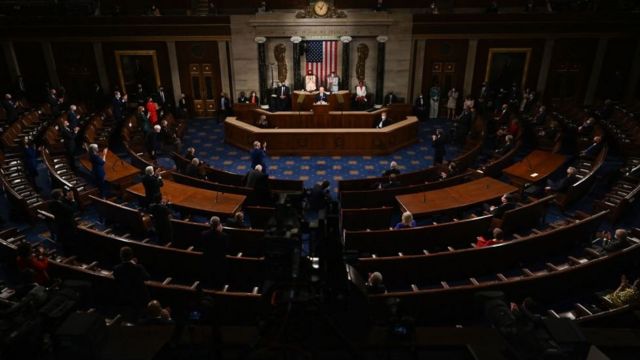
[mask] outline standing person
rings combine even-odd
[[[162,136],[161,132],[162,128],[160,125],[153,126],[153,131],[147,134],[145,140],[146,149],[151,159],[155,160],[162,147]]]
[[[79,125],[79,121],[77,111],[77,106],[73,104],[69,106],[69,109],[67,113],[67,118],[72,128],[74,128],[78,126]]]
[[[256,165],[261,165],[265,170],[266,174],[266,166],[265,161],[267,154],[267,143],[262,144],[258,141],[254,141],[253,148],[250,153],[251,163],[251,169],[255,169]]]
[[[146,104],[146,108],[151,125],[154,126],[159,123],[158,122],[158,113],[157,115],[158,106],[153,100],[153,98],[149,97],[148,96]]]
[[[219,111],[217,119],[217,123],[224,123],[226,119],[226,117],[230,115],[231,113],[231,104],[229,99],[223,91],[220,95],[220,104]]]
[[[177,105],[178,111],[178,116],[181,118],[188,118],[189,114],[188,107],[187,99],[186,98],[186,94],[182,93],[181,94],[180,98],[178,101],[178,107]]]
[[[339,78],[336,74],[333,70],[327,78],[327,86],[330,92],[332,93],[336,93],[339,89]]]
[[[136,116],[137,124],[142,130],[145,136],[150,132],[152,128],[148,117],[143,106],[138,106]]]
[[[449,120],[453,120],[455,115],[455,112],[459,95],[459,93],[455,88],[451,88],[448,93],[447,110],[447,119]]]
[[[100,154],[98,144],[90,144],[89,147],[89,158],[92,165],[92,174],[96,183],[98,189],[102,198],[106,198],[107,192],[105,177],[105,172],[104,167],[108,150],[106,146]]]
[[[440,89],[440,88],[437,82],[435,82],[433,86],[430,89],[429,95],[430,97],[430,116],[429,114],[430,119],[437,119],[439,114]]]
[[[24,137],[24,146],[23,150],[25,169],[26,175],[29,181],[37,192],[41,189],[37,185],[36,180],[38,175],[37,162],[37,150],[34,143],[30,141],[30,137]]]
[[[2,107],[4,108],[6,115],[6,119],[8,123],[8,124],[12,124],[14,122],[18,119],[18,114],[16,102],[12,100],[12,98],[11,94],[7,93],[4,98],[2,102]]]
[[[268,177],[264,171],[263,173],[263,167],[258,164],[243,177],[242,181],[242,185],[253,190],[247,199],[247,203],[253,205],[259,205],[266,206],[270,204],[271,196]]]
[[[174,232],[171,220],[172,213],[164,200],[160,202],[156,202],[151,204],[149,208],[149,212],[152,216],[152,218],[158,242],[164,245],[170,243],[174,241]]]
[[[159,86],[157,93],[157,102],[156,100],[159,109],[161,109],[166,112],[167,111],[171,108],[170,98],[169,98],[165,89],[163,86]]]
[[[121,263],[114,267],[113,275],[116,285],[118,303],[123,309],[124,316],[130,321],[135,320],[142,314],[149,299],[149,295],[145,281],[150,279],[150,276],[144,267],[138,263],[137,259],[134,258],[133,251],[130,247],[122,247],[120,250],[120,257]]]
[[[209,221],[210,228],[201,234],[201,238],[196,248],[203,252],[203,275],[208,281],[210,286],[215,289],[219,288],[225,284],[227,273],[227,265],[226,256],[228,249],[228,235],[223,230],[223,226],[219,217],[213,215]]]
[[[427,114],[427,104],[422,93],[416,98],[414,105],[414,112],[416,116],[417,116],[419,121],[423,121],[426,120]]]
[[[79,127],[71,128],[69,122],[64,119],[63,126],[61,129],[61,135],[67,158],[67,159],[72,170],[76,169],[75,159],[76,145],[76,140],[79,129]]]
[[[442,165],[443,161],[446,151],[445,146],[446,140],[444,137],[442,129],[437,129],[435,134],[432,135],[432,145],[434,149],[434,165]]]
[[[248,101],[248,102],[252,104],[259,105],[260,103],[259,97],[257,95],[255,91],[251,91]]]
[[[114,91],[114,96],[112,100],[112,112],[114,119],[117,124],[122,122],[124,118],[126,103],[127,98],[125,94],[124,98],[119,91]]]
[[[275,89],[277,97],[277,110],[280,111],[287,111],[290,107],[290,89],[286,84],[284,81],[280,86]]]
[[[39,246],[34,250],[29,242],[23,241],[17,245],[17,253],[16,264],[20,272],[28,276],[23,277],[26,279],[31,279],[36,283],[43,286],[47,286],[49,284],[50,278],[47,271],[48,267],[48,259],[43,247]]]
[[[53,201],[49,203],[49,211],[54,217],[54,222],[56,233],[56,241],[62,245],[66,253],[72,254],[74,250],[74,245],[76,230],[76,225],[75,214],[76,204],[74,199],[73,192],[69,191],[65,192],[61,189],[54,189],[51,193]]]
[[[162,197],[161,188],[164,185],[162,177],[160,174],[160,167],[154,170],[153,166],[149,166],[145,168],[145,174],[142,181],[145,191],[145,202],[144,206],[148,206],[153,203],[157,203],[162,201]]]

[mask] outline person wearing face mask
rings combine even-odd
[[[391,119],[387,118],[387,114],[386,112],[382,112],[380,121],[377,123],[376,128],[380,129],[392,123]]]

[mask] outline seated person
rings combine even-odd
[[[236,211],[233,216],[234,217],[231,217],[226,220],[224,225],[227,227],[240,228],[248,228],[248,227],[244,222],[244,213],[241,211]]]
[[[325,88],[321,86],[319,89],[319,93],[315,96],[315,104],[327,104],[328,102],[328,94],[329,93],[325,92]]]
[[[412,213],[411,213],[407,211],[402,214],[402,218],[400,222],[395,225],[394,230],[400,229],[411,228],[415,227],[416,223],[413,217]]]
[[[497,156],[502,156],[506,154],[513,149],[514,146],[513,141],[514,137],[513,136],[509,134],[510,135],[506,135],[504,139],[504,143],[495,150],[494,153]]]
[[[450,161],[447,166],[447,168],[441,171],[440,174],[439,180],[443,180],[445,179],[456,175],[459,174],[459,168],[458,170],[457,165],[454,161]]]
[[[193,147],[188,147],[184,156],[186,159],[190,161],[194,159],[196,156],[195,157],[196,149]]]
[[[257,127],[261,128],[266,129],[270,127],[266,115],[262,114],[256,124]]]
[[[368,294],[383,294],[387,292],[386,288],[383,282],[383,278],[381,272],[374,272],[369,274],[368,280],[366,284],[365,284]]]
[[[185,171],[185,175],[195,178],[201,179],[205,179],[206,178],[206,174],[203,167],[203,163],[197,158],[193,158],[190,164],[186,167]]]
[[[397,97],[392,91],[385,95],[385,96],[383,104],[384,106],[388,106],[397,102]]]
[[[29,242],[23,241],[17,245],[17,252],[16,265],[21,273],[25,274],[24,279],[30,279],[34,282],[45,287],[49,282],[49,276],[47,271],[48,267],[48,259],[43,248],[39,246],[34,252],[32,246]]]
[[[570,167],[566,169],[567,176],[560,181],[554,184],[552,183],[544,189],[548,192],[566,193],[579,179],[576,174],[577,174],[577,169],[574,167]]]
[[[392,120],[388,118],[387,119],[387,114],[386,112],[382,112],[380,121],[377,123],[376,128],[380,129],[391,124],[392,122]]]
[[[477,237],[476,248],[480,248],[490,246],[504,242],[504,236],[503,231],[499,228],[494,228],[492,233],[493,237],[494,238],[490,240],[486,240],[483,236],[479,236]]]
[[[385,182],[378,183],[378,188],[381,189],[387,189],[400,187],[401,185],[400,181],[397,179],[397,175],[393,173],[392,173],[388,176],[388,180],[389,181]]]
[[[600,136],[595,136],[593,139],[593,143],[588,147],[580,152],[579,156],[585,158],[589,159],[593,159],[597,156],[601,149],[603,145],[602,142],[602,137]]]
[[[625,229],[619,228],[614,233],[613,239],[610,232],[606,232],[602,233],[600,237],[594,241],[595,244],[599,244],[602,250],[606,252],[612,252],[621,250],[625,248],[629,245],[628,233]]]
[[[382,176],[387,177],[391,175],[392,174],[398,175],[400,174],[400,170],[398,169],[398,165],[396,161],[391,161],[390,166],[390,168],[383,172]]]
[[[612,302],[615,307],[620,307],[631,304],[638,303],[640,300],[640,290],[639,292],[640,279],[636,279],[633,284],[629,284],[628,278],[623,274],[621,277],[621,282],[618,288],[614,292],[610,294],[605,296],[607,300]]]
[[[311,92],[316,90],[317,88],[317,80],[316,75],[313,74],[312,70],[308,69],[306,77],[305,75],[305,89],[307,92]]]
[[[536,115],[532,118],[531,119],[531,124],[534,126],[543,126],[546,122],[547,117],[546,106],[542,105],[543,106],[540,106]]]
[[[146,312],[140,322],[141,325],[164,325],[173,324],[174,322],[171,317],[171,311],[169,307],[163,308],[158,300],[151,300],[147,305]]]
[[[501,198],[501,204],[497,206],[490,206],[489,210],[495,218],[502,218],[505,212],[516,208],[516,205],[511,194],[504,194]]]
[[[519,121],[517,118],[513,118],[509,123],[509,125],[505,127],[501,127],[498,131],[496,136],[501,137],[508,135],[512,135],[513,137],[517,136],[520,128]]]

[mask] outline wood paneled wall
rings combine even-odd
[[[425,47],[425,60],[423,72],[422,93],[426,96],[437,78],[440,85],[443,96],[448,92],[451,87],[455,87],[460,93],[460,100],[467,94],[462,94],[465,74],[468,46],[468,40],[464,39],[450,40],[427,40]]]
[[[83,42],[72,43],[68,42],[57,42],[52,44],[52,47],[58,75],[61,83],[70,95],[72,100],[86,100],[85,97],[92,85],[99,82],[97,72],[96,61],[93,48],[91,43]]]
[[[576,38],[566,39],[555,39],[545,94],[545,99],[552,101],[574,101],[579,102],[584,98],[591,73],[597,47],[598,39],[592,38]]]
[[[192,90],[191,77],[189,69],[189,64],[204,64],[202,63],[212,64],[213,69],[220,69],[219,55],[218,48],[218,43],[213,40],[208,42],[176,42],[176,48],[180,74],[180,81],[182,92],[186,94],[189,99],[193,96]],[[221,83],[220,73],[218,70],[217,75],[214,79],[213,94],[217,100],[222,88]],[[232,96],[229,98],[233,101],[233,94],[227,94]]]
[[[114,87],[120,84],[117,69],[115,57],[115,50],[155,50],[158,62],[158,67],[161,84],[171,84],[171,74],[166,43],[162,42],[105,42],[103,45],[103,50],[107,72],[111,86]],[[144,89],[148,92],[153,92],[158,89]],[[169,88],[171,86],[165,85]]]
[[[542,58],[544,47],[544,40],[540,39],[499,39],[493,40],[485,39],[481,39],[478,43],[475,66],[472,89],[473,94],[477,94],[485,77],[487,71],[489,51],[493,48],[531,48],[532,52],[524,85],[524,88],[530,88],[535,89],[537,84]]]
[[[607,49],[602,68],[598,84],[598,88],[597,95],[602,99],[610,98],[616,100],[621,100],[624,94],[627,90],[627,84],[631,71],[631,67],[635,53],[637,44],[637,39],[631,38],[612,38],[608,40]]]
[[[45,89],[44,84],[49,82],[49,76],[44,58],[43,48],[41,42],[14,42],[13,44],[20,71],[23,77],[26,90],[31,97],[39,99],[45,97]]]

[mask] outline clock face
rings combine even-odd
[[[324,1],[317,1],[316,3],[315,1],[313,8],[316,15],[320,16],[324,16],[328,13],[329,7],[328,3]]]

